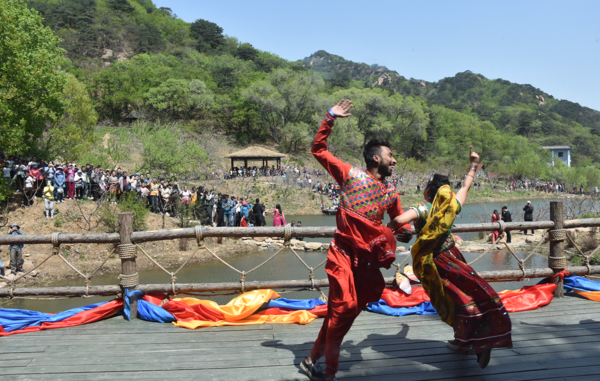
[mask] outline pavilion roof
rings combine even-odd
[[[246,158],[283,158],[287,156],[287,155],[274,151],[265,148],[254,146],[243,149],[243,150],[226,155],[224,156],[227,158],[237,158],[241,159]]]

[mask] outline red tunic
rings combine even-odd
[[[343,162],[328,151],[326,139],[330,135],[334,120],[328,116],[323,121],[313,143],[312,152],[314,156],[319,162],[341,186],[340,195],[340,205],[336,217],[337,229],[333,243],[351,257],[354,266],[365,267],[382,267],[389,268],[395,259],[396,242],[392,230],[382,224],[383,215],[386,210],[392,219],[403,213],[399,196],[392,184],[375,179],[370,173]],[[410,224],[404,227],[410,228]]]
[[[380,300],[385,284],[379,267],[389,268],[395,259],[396,241],[391,230],[382,224],[384,210],[393,218],[403,213],[398,195],[394,187],[376,179],[371,174],[343,162],[331,154],[327,149],[326,140],[335,121],[327,116],[321,125],[312,147],[312,152],[315,157],[340,185],[340,205],[336,214],[337,230],[328,252],[327,263],[325,267],[329,281],[329,289],[327,313],[318,337],[310,354],[316,360],[325,354],[326,372],[332,374],[337,372],[341,344],[345,335],[351,327],[353,322],[367,303]]]

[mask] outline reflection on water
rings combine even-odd
[[[246,276],[246,281],[266,280],[309,279],[309,272],[291,252],[287,251],[281,253],[266,265]],[[186,266],[177,276],[177,283],[196,283],[235,282],[239,281],[239,275],[218,261],[213,261]],[[108,297],[86,299],[78,298],[56,301],[7,300],[0,301],[1,307],[28,309],[53,313],[76,307],[112,299]],[[466,205],[457,219],[456,223],[472,223],[481,222],[477,214],[486,214],[505,205],[513,212],[513,220],[518,221],[516,211],[523,209],[524,201],[508,202]],[[507,251],[496,251],[487,255],[472,266],[477,271],[515,269],[519,269],[517,261]],[[248,271],[271,256],[276,251],[261,251],[226,259],[233,266],[243,271]],[[285,217],[289,221],[302,221],[303,226],[335,226],[335,216],[319,215],[289,215]],[[160,270],[147,270],[140,273],[140,284],[161,284],[170,283],[170,276]],[[299,252],[299,254],[310,267],[316,266],[326,258],[326,252]],[[492,287],[498,291],[509,289],[517,289],[523,286],[538,283],[538,279],[521,282],[492,283]],[[116,274],[93,277],[92,285],[113,285],[119,282]],[[526,268],[547,267],[547,259],[543,256],[535,255],[525,263]],[[72,286],[86,286],[82,278],[52,282],[51,287]],[[314,298],[320,296],[318,292],[303,291],[284,294],[286,298]],[[535,209],[548,207],[549,199],[532,200]],[[327,278],[322,265],[315,273],[315,279]],[[478,257],[479,253],[463,253],[469,262]],[[478,233],[460,233],[461,237],[466,240],[473,238]],[[219,303],[227,303],[233,296],[213,298]],[[394,276],[394,268],[387,270],[383,269],[384,276]],[[330,242],[330,237],[320,239],[305,239],[309,241]],[[400,262],[406,258],[399,256],[396,262]],[[527,254],[516,252],[523,259]],[[407,248],[413,243],[405,244],[399,243]]]

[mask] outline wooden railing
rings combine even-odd
[[[197,239],[199,244],[203,245],[203,239],[209,237],[228,237],[232,238],[253,237],[282,237],[288,240],[292,238],[330,238],[334,236],[335,227],[304,227],[300,228],[262,227],[235,228],[229,227],[208,227],[165,230],[132,232],[132,218],[130,213],[119,214],[120,232],[110,234],[63,234],[43,235],[0,235],[0,245],[21,244],[33,245],[46,244],[53,244],[55,248],[62,244],[117,244],[123,248],[145,242],[191,238]],[[565,229],[600,226],[600,218],[571,220],[563,221],[563,202],[550,202],[550,221],[522,222],[512,222],[501,225],[495,223],[457,224],[452,229],[453,233],[491,231],[500,229],[509,230],[540,229],[548,230],[549,250],[549,263],[547,268],[492,271],[483,271],[478,273],[481,277],[490,281],[522,280],[524,278],[538,278],[549,277],[565,269],[573,275],[600,274],[600,266],[580,266],[566,267],[565,247],[567,238]],[[240,282],[176,284],[128,284],[122,280],[120,285],[79,287],[12,287],[0,288],[0,297],[28,297],[41,295],[64,296],[101,295],[114,295],[127,289],[135,289],[147,292],[161,292],[170,293],[240,291]],[[266,288],[277,289],[284,288],[289,289],[324,288],[329,286],[328,279],[265,281],[243,282],[243,291]],[[122,266],[121,274],[125,277],[137,276],[136,260],[134,256],[120,255]],[[559,284],[555,296],[559,297],[563,296],[562,282],[558,276],[552,280]],[[385,278],[387,285],[392,284],[394,277]]]

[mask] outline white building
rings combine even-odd
[[[550,165],[554,166],[555,161],[560,160],[566,165],[570,167],[571,161],[571,153],[572,147],[566,145],[562,146],[543,146],[544,149],[550,150],[552,159]]]

